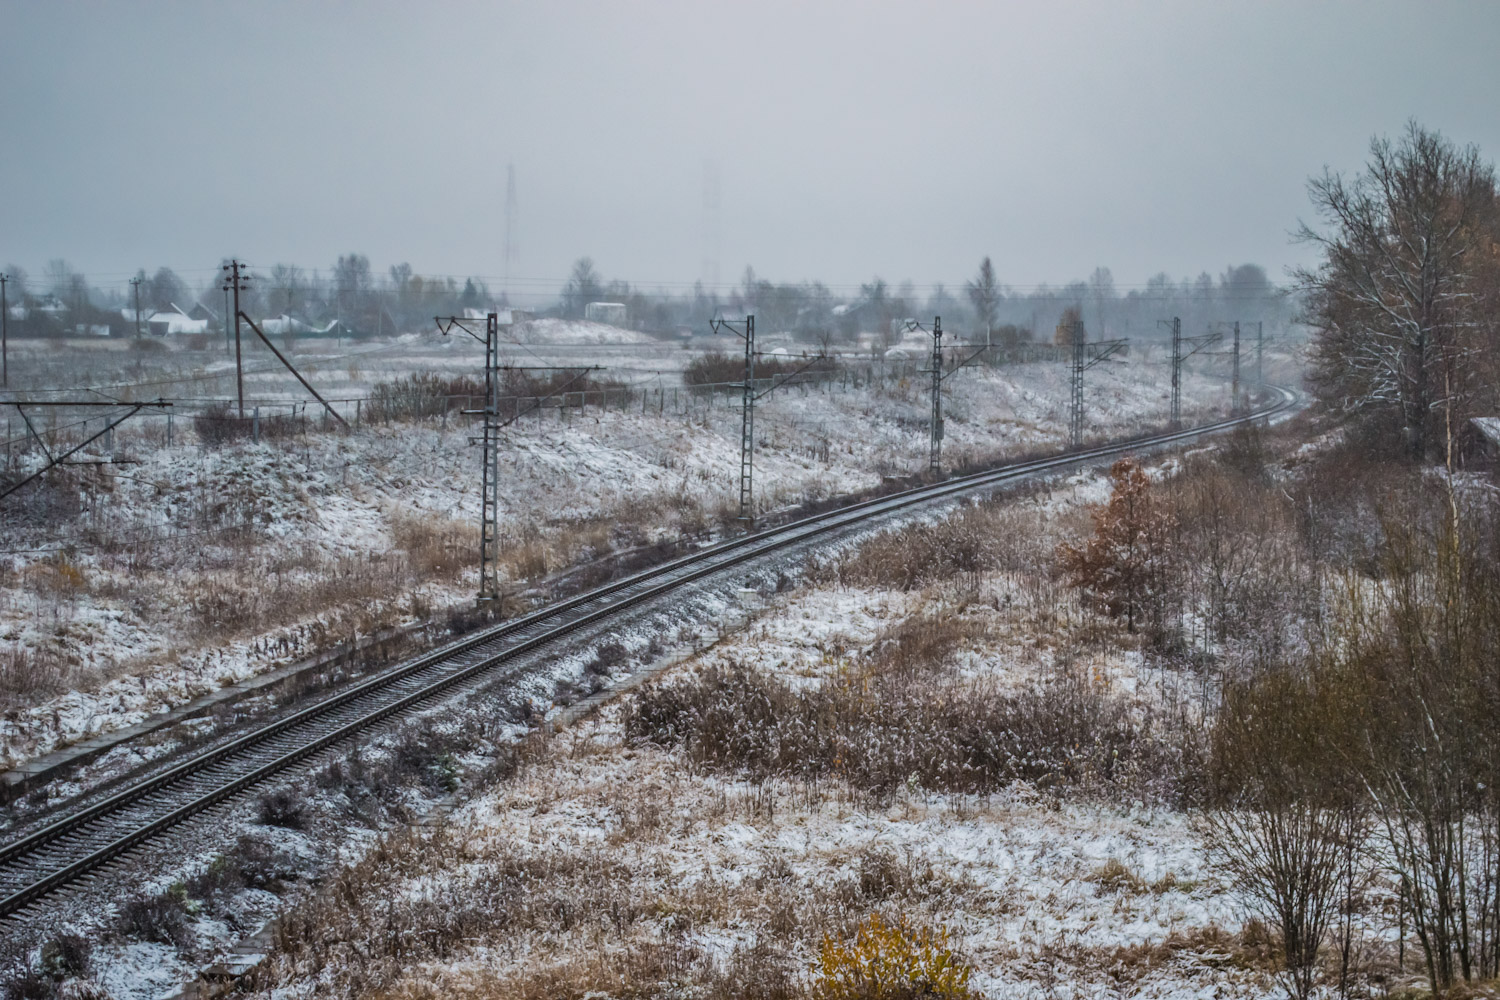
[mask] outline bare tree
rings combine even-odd
[[[987,344],[993,329],[1002,295],[990,257],[986,256],[982,259],[976,278],[966,284],[966,291],[975,312],[977,321],[985,330]]]
[[[581,316],[587,303],[598,299],[602,293],[603,281],[590,256],[580,257],[574,264],[570,277],[562,292],[562,303],[565,314],[575,317]]]
[[[187,299],[187,286],[171,269],[164,266],[159,268],[145,284],[146,301],[149,308],[155,311],[165,311]]]
[[[305,289],[305,284],[301,268],[286,264],[275,264],[270,271],[270,285],[273,296],[271,308],[282,313],[290,314],[294,312]]]
[[[1298,238],[1322,249],[1324,259],[1316,269],[1301,269],[1296,275],[1309,300],[1309,321],[1316,328],[1315,377],[1326,396],[1350,407],[1382,405],[1398,409],[1412,454],[1420,456],[1427,450],[1429,423],[1436,409],[1462,398],[1471,384],[1473,337],[1481,319],[1477,251],[1494,234],[1495,188],[1493,171],[1472,145],[1460,150],[1445,138],[1411,121],[1399,144],[1382,137],[1371,142],[1371,158],[1363,174],[1350,181],[1329,171],[1309,183],[1310,196],[1327,229],[1321,231],[1303,223]]]
[[[1343,768],[1336,735],[1328,725],[1331,707],[1315,681],[1298,671],[1278,667],[1246,683],[1227,684],[1213,734],[1210,805],[1203,814],[1201,831],[1210,863],[1219,876],[1278,931],[1283,950],[1286,991],[1296,1000],[1310,996],[1316,981],[1320,948],[1341,907],[1347,908],[1368,877],[1369,867],[1361,852],[1368,838],[1368,823],[1357,781]],[[1341,979],[1347,982],[1348,927],[1339,947],[1343,964]]]

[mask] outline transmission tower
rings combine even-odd
[[[1181,319],[1175,316],[1171,321],[1158,321],[1158,325],[1169,325],[1172,332],[1171,412],[1171,425],[1174,430],[1181,426],[1180,379],[1182,364],[1185,359],[1204,350],[1223,339],[1220,333],[1210,333],[1194,337],[1183,337],[1181,333]],[[1189,345],[1192,349],[1183,354],[1183,344]]]
[[[1124,349],[1129,340],[1125,339],[1102,340],[1090,343],[1086,342],[1083,321],[1079,319],[1071,321],[1068,338],[1071,346],[1070,375],[1070,421],[1069,440],[1071,449],[1082,447],[1084,417],[1084,373]]]

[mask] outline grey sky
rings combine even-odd
[[[653,286],[700,277],[703,161],[716,160],[722,177],[721,278],[733,282],[747,263],[772,280],[962,282],[985,253],[1008,284],[1068,281],[1106,264],[1125,287],[1164,269],[1175,277],[1255,260],[1274,276],[1309,252],[1286,241],[1306,205],[1305,179],[1323,166],[1357,169],[1372,133],[1396,133],[1411,115],[1493,157],[1500,148],[1500,5],[1488,3],[746,3],[82,3],[8,1],[0,31],[0,92],[4,99],[0,257],[39,272],[46,259],[64,256],[102,285],[165,263],[196,283],[230,253],[263,267],[283,261],[326,270],[339,252],[364,251],[378,270],[405,259],[420,273],[501,275],[506,162],[516,164],[520,213],[515,277],[554,283],[578,255],[591,254],[604,274]]]

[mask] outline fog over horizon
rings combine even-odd
[[[819,280],[844,293],[875,277],[957,288],[988,254],[1002,283],[1022,289],[1082,279],[1106,265],[1123,291],[1163,271],[1176,280],[1253,261],[1279,283],[1314,251],[1288,240],[1299,218],[1312,220],[1304,185],[1325,166],[1351,174],[1364,164],[1371,135],[1397,135],[1411,118],[1493,158],[1500,142],[1491,96],[1500,89],[1500,7],[1476,4],[862,4],[296,4],[93,3],[9,4],[0,50],[5,112],[0,265],[19,264],[38,282],[48,259],[63,258],[106,290],[143,268],[171,267],[194,287],[213,281],[220,259],[234,254],[263,269],[281,261],[327,272],[339,254],[366,253],[377,275],[404,261],[420,274],[480,277],[520,302],[555,294],[578,256],[644,289],[681,291],[716,272],[720,288],[735,284],[747,265],[773,281]],[[511,264],[505,262],[507,166],[517,178]],[[717,174],[720,212],[706,211],[705,175]]]

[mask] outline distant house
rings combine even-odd
[[[463,310],[463,319],[486,322],[490,312],[497,313],[497,321],[500,326],[510,326],[531,321],[534,317],[534,313],[526,310],[503,308],[495,308],[485,309],[468,307]]]
[[[339,320],[331,320],[322,327],[317,327],[285,314],[260,320],[256,325],[268,336],[336,336],[339,332]]]
[[[219,315],[210,307],[201,301],[197,301],[187,312],[187,316],[195,320],[203,320],[209,322],[211,326],[218,327],[220,323]]]
[[[147,330],[154,336],[202,334],[208,332],[209,324],[208,319],[194,319],[174,304],[169,309],[152,313],[146,323]]]
[[[585,305],[584,315],[586,320],[618,326],[624,326],[628,321],[628,309],[624,303],[612,302],[590,302]]]

